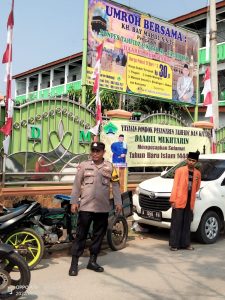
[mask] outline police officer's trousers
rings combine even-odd
[[[92,239],[91,244],[89,248],[90,252],[90,255],[95,255],[97,256],[100,251],[101,247],[102,241],[106,232],[108,224],[108,213],[98,213],[92,212],[80,211],[78,215],[78,220],[75,240],[74,240],[72,248],[72,255],[78,258],[81,256],[84,250],[86,242],[86,240],[92,220],[93,222],[93,228]]]

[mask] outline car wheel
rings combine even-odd
[[[213,211],[208,211],[203,215],[197,231],[196,234],[198,241],[202,243],[208,244],[212,244],[216,242],[219,236],[221,227],[221,221],[217,213]]]

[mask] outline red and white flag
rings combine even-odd
[[[101,65],[101,61],[103,49],[103,43],[101,43],[97,48],[97,55],[96,62],[92,76],[93,80],[94,78],[93,93],[97,94],[96,95],[96,125],[92,128],[89,131],[93,133],[94,135],[98,135],[99,133],[99,127],[102,122],[101,102],[100,95],[100,89],[99,91],[100,83],[100,79]]]
[[[207,106],[206,114],[205,117],[210,117],[211,119],[213,115],[212,112],[212,99],[211,86],[210,73],[210,69],[211,68],[207,67],[204,78],[204,87],[202,93],[204,95],[204,99],[203,106]],[[212,120],[210,119],[210,121],[214,121]]]
[[[213,119],[212,102],[213,101],[212,97],[211,86],[210,73],[210,69],[211,68],[207,67],[204,78],[204,87],[202,93],[204,95],[204,99],[203,106],[207,106],[205,117],[210,117],[210,122],[213,123],[214,123]],[[212,153],[216,153],[216,139],[215,130],[213,127],[212,132],[212,142],[211,140],[212,148]]]
[[[7,155],[8,151],[9,145],[12,128],[13,106],[13,102],[11,93],[12,73],[12,67],[11,69],[12,61],[12,38],[13,34],[14,18],[14,0],[12,0],[12,5],[7,24],[7,44],[6,49],[3,55],[2,63],[7,65],[6,66],[6,98],[5,102],[6,112],[5,124],[0,128],[0,131],[5,135],[5,139],[3,142],[4,151]]]

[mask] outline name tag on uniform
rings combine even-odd
[[[107,184],[108,182],[109,181],[105,178],[104,180],[103,178],[103,183]]]

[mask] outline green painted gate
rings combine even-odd
[[[41,184],[49,184],[50,182],[61,183],[63,178],[65,178],[66,170],[70,172],[74,171],[74,167],[81,161],[87,158],[89,151],[89,146],[91,139],[91,134],[87,130],[95,125],[95,117],[93,112],[78,102],[64,98],[53,98],[51,99],[43,99],[27,102],[21,105],[14,106],[13,126],[11,142],[8,157],[4,156],[1,161],[2,170],[1,175],[2,186]],[[3,139],[2,133],[0,138]]]
[[[145,117],[140,120],[140,122],[151,124],[171,125],[174,126],[188,126],[188,124],[186,124],[186,122],[176,115],[168,112],[164,112],[160,111],[161,112],[155,111],[157,112],[153,112],[146,117]]]
[[[225,151],[225,127],[223,127],[219,129],[216,132],[216,145],[217,153],[224,153]]]

